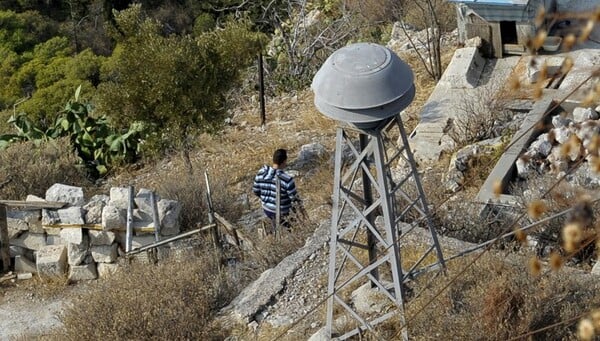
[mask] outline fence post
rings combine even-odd
[[[129,186],[128,205],[127,211],[126,234],[126,252],[130,252],[132,247],[133,225],[133,214],[134,196],[133,194],[134,190],[134,186]]]
[[[153,223],[154,227],[155,239],[156,242],[160,241],[160,231],[161,229],[160,222],[157,205],[156,198],[154,191],[153,190],[150,194],[150,198],[152,202]]]
[[[8,230],[6,205],[0,203],[0,256],[3,266],[3,272],[8,272],[10,267],[9,241]]]
[[[221,245],[219,241],[219,237],[217,227],[214,223],[215,219],[214,210],[212,202],[212,198],[208,174],[207,170],[205,170],[206,195],[207,196],[208,214],[209,225],[215,225],[211,230],[211,234],[214,246],[216,250],[221,250]]]

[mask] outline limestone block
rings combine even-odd
[[[596,262],[593,267],[591,271],[591,274],[598,275],[600,275],[600,261],[596,261]]]
[[[134,199],[135,204],[140,211],[150,217],[152,217],[153,213],[152,208],[153,205],[151,199],[151,190],[143,188],[141,188],[136,195]],[[157,194],[155,194],[155,198],[157,202],[161,200],[160,196]]]
[[[134,209],[133,212],[133,216],[134,222],[138,222],[142,221],[146,222],[148,221],[152,221],[153,219],[151,214],[147,214],[147,213],[139,209]]]
[[[600,125],[597,124],[597,121],[588,121],[581,123],[581,124],[575,133],[580,140],[583,141],[590,140],[594,137],[600,134]]]
[[[47,245],[66,245],[65,241],[59,236],[61,235],[47,235],[46,237],[46,241]]]
[[[42,209],[42,225],[54,225],[60,223],[60,217],[57,211],[56,210]]]
[[[556,115],[552,117],[552,123],[555,128],[559,128],[568,127],[572,121],[568,118],[561,115]]]
[[[29,255],[28,254],[32,251],[30,250],[20,246],[13,245],[9,245],[9,253],[10,257],[23,256]]]
[[[589,108],[577,107],[573,109],[573,118],[574,122],[583,122],[589,120],[595,120],[599,118],[599,116],[597,112],[592,108]]]
[[[137,235],[132,237],[132,250],[135,249],[141,248],[141,247],[155,243],[155,239],[154,235]]]
[[[27,195],[25,201],[32,202],[42,202],[47,201],[43,198],[41,198],[37,196],[33,195]]]
[[[86,258],[90,253],[88,243],[77,244],[71,243],[67,243],[67,249],[68,261],[69,265],[79,265],[83,263]]]
[[[294,163],[294,167],[300,168],[309,166],[313,165],[328,156],[325,147],[321,144],[316,142],[301,146],[298,157]]]
[[[63,209],[57,210],[61,224],[80,225],[84,224],[84,212],[80,206],[73,206]]]
[[[88,224],[100,224],[102,221],[102,210],[104,206],[106,206],[109,200],[109,196],[105,195],[94,195],[89,201],[89,202],[82,207],[85,212],[85,222]]]
[[[567,128],[565,127],[557,127],[559,128],[555,128],[552,130],[554,137],[555,141],[559,143],[559,144],[563,144],[566,143],[573,134],[573,132]]]
[[[89,230],[88,232],[90,243],[90,245],[94,246],[97,245],[110,245],[114,243],[115,241],[116,236],[114,232],[108,231],[101,231]]]
[[[98,277],[101,278],[106,278],[111,276],[115,274],[119,271],[119,265],[114,263],[98,263],[97,265],[97,269]]]
[[[38,274],[42,277],[61,277],[65,274],[67,266],[67,251],[65,245],[51,245],[49,246],[45,246],[38,251],[36,265]]]
[[[60,238],[67,243],[71,243],[81,245],[79,244],[83,244],[84,240],[84,236],[83,229],[81,228],[63,228],[60,233]]]
[[[93,280],[98,278],[98,274],[96,264],[92,263],[90,264],[70,266],[68,278],[69,282],[76,282],[84,280]]]
[[[36,233],[44,233],[43,229],[41,225],[41,210],[28,210],[24,211],[18,210],[9,210],[7,213],[7,217],[24,221],[27,223],[29,231]],[[10,221],[9,223],[9,229],[10,227]]]
[[[9,239],[13,239],[18,237],[28,230],[28,226],[25,221],[18,219],[7,218],[8,231],[8,235]]]
[[[533,169],[530,158],[528,157],[519,157],[516,161],[516,166],[518,175],[523,178],[527,178],[528,174],[529,175]]]
[[[30,260],[23,256],[16,256],[14,260],[14,267],[16,272],[21,273],[37,273],[37,271],[36,264]]]
[[[39,251],[47,245],[46,238],[45,234],[38,234],[27,232],[25,232],[17,238],[10,240],[10,245],[13,245],[25,248],[27,249]]]
[[[116,261],[117,255],[117,245],[118,244],[114,243],[110,245],[95,245],[90,247],[91,253],[94,260],[99,263],[112,263]]]
[[[537,156],[546,157],[549,155],[553,147],[552,142],[549,141],[547,132],[539,136],[534,142],[532,142],[528,149],[531,153],[532,154]]]
[[[485,60],[481,56],[477,47],[464,47],[456,50],[450,63],[447,67],[438,84],[450,88],[475,88],[477,85],[485,64]]]
[[[391,303],[387,297],[377,288],[371,288],[371,283],[369,282],[356,289],[351,295],[351,298],[356,312],[362,315],[367,315],[384,311],[385,307]],[[391,285],[388,282],[387,285]]]
[[[46,192],[45,200],[50,201],[65,202],[73,206],[81,206],[85,204],[83,189],[80,187],[71,186],[62,184],[53,184]]]
[[[166,236],[178,234],[180,230],[179,220],[181,209],[181,205],[178,201],[162,199],[158,203],[159,218],[161,226],[161,235]]]
[[[128,204],[129,196],[129,189],[126,187],[112,187],[110,190],[110,199],[108,205],[124,210],[127,210],[129,203]]]
[[[102,211],[102,226],[103,230],[112,230],[122,228],[126,226],[126,219],[125,214],[122,210],[115,206],[109,204],[104,207]]]

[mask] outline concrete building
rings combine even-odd
[[[557,0],[447,0],[457,4],[457,22],[459,37],[459,42],[463,43],[468,39],[475,37],[481,37],[483,44],[481,51],[485,57],[491,57],[500,58],[507,54],[521,54],[525,53],[528,40],[536,34],[535,20],[536,16],[541,7],[545,8],[546,13],[554,13],[557,9]]]

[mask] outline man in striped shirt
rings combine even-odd
[[[254,180],[253,189],[253,193],[260,198],[265,215],[270,219],[274,229],[276,225],[277,201],[278,184],[279,186],[279,198],[280,222],[284,226],[289,227],[288,214],[293,210],[292,205],[300,202],[297,192],[294,180],[290,175],[284,172],[287,162],[287,151],[284,149],[277,149],[274,153],[272,166],[264,165],[258,172]]]

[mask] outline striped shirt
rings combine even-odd
[[[264,165],[256,175],[252,189],[254,194],[258,196],[261,200],[263,209],[270,212],[276,213],[277,206],[276,199],[277,193],[275,175],[280,179],[280,210],[281,214],[288,214],[294,201],[299,201],[299,198],[296,189],[295,183],[293,178],[282,170],[265,165]]]

